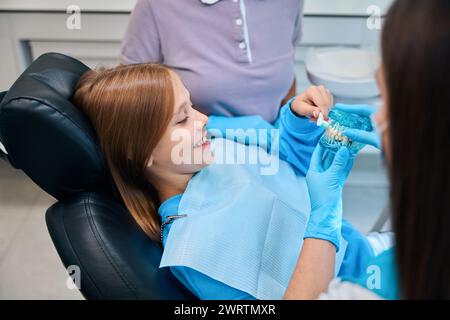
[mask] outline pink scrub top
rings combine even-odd
[[[196,108],[206,114],[229,116],[259,115],[272,124],[278,116],[281,102],[286,96],[294,80],[294,53],[301,36],[301,25],[304,0],[222,0],[210,5],[205,4],[198,0],[139,0],[134,9],[122,45],[120,60],[122,64],[149,62],[157,62],[165,64],[178,73],[191,94],[191,99]]]

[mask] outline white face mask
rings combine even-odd
[[[370,115],[372,126],[374,129],[374,131],[377,136],[379,143],[380,148],[382,155],[383,159],[384,157],[383,136],[385,131],[389,128],[389,122],[387,121],[380,125],[378,121],[376,121],[375,116],[375,114]]]

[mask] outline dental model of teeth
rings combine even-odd
[[[323,167],[325,170],[330,167],[334,159],[335,154],[342,146],[347,147],[352,157],[354,157],[366,144],[357,141],[353,141],[342,133],[347,129],[355,129],[367,131],[373,131],[373,127],[371,123],[371,119],[367,116],[349,112],[347,112],[336,108],[331,110],[328,115],[329,120],[325,121],[322,114],[319,114],[316,124],[325,129],[325,132],[319,140],[319,144],[326,149],[323,155]]]
[[[329,126],[326,131],[326,135],[327,139],[330,144],[336,144],[348,146],[351,145],[351,140],[342,133],[345,128],[338,124],[334,124],[334,125]]]
[[[332,120],[328,121],[325,121],[321,112],[316,123],[317,125],[326,129],[324,137],[326,143],[332,146],[349,146],[353,143],[349,138],[343,135],[343,131],[347,128]]]

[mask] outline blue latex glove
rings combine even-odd
[[[336,251],[339,251],[339,247],[341,236],[342,212],[342,192],[343,186],[352,166],[353,162],[348,148],[342,147],[337,151],[332,163],[328,169],[324,170],[322,161],[325,149],[320,145],[317,145],[311,159],[310,167],[306,177],[311,203],[311,212],[305,233],[304,238],[315,238],[329,241],[336,246]]]
[[[210,115],[207,123],[206,128],[211,135],[215,137],[225,138],[248,145],[257,145],[261,147],[265,150],[270,150],[270,144],[272,137],[271,135],[272,131],[275,127],[258,115],[250,116],[242,116],[230,117],[214,115]],[[260,132],[267,132],[266,136],[248,134],[247,130],[262,130]],[[231,130],[232,135],[227,137],[227,130]]]
[[[379,135],[374,131],[369,132],[364,130],[352,129],[347,129],[343,131],[343,134],[352,140],[358,142],[370,145],[379,149],[381,148],[381,143]],[[376,107],[365,104],[356,104],[352,105],[342,104],[336,104],[334,108],[347,112],[354,113],[365,116],[371,117],[373,113],[377,111]]]

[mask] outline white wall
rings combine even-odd
[[[91,67],[101,64],[106,65],[114,65],[117,61],[121,40],[124,34],[130,13],[85,13],[81,15],[81,30],[69,30],[66,26],[67,13],[57,12],[0,12],[0,42],[2,46],[0,53],[0,68],[2,72],[0,76],[0,90],[7,90],[31,60],[48,51],[56,51],[70,55],[81,60]],[[335,45],[354,46],[377,46],[380,30],[369,30],[366,25],[367,17],[362,17],[305,15],[304,19],[303,38],[297,53],[297,71],[299,82],[299,88],[305,87],[307,81],[303,69],[303,59],[307,48]]]

